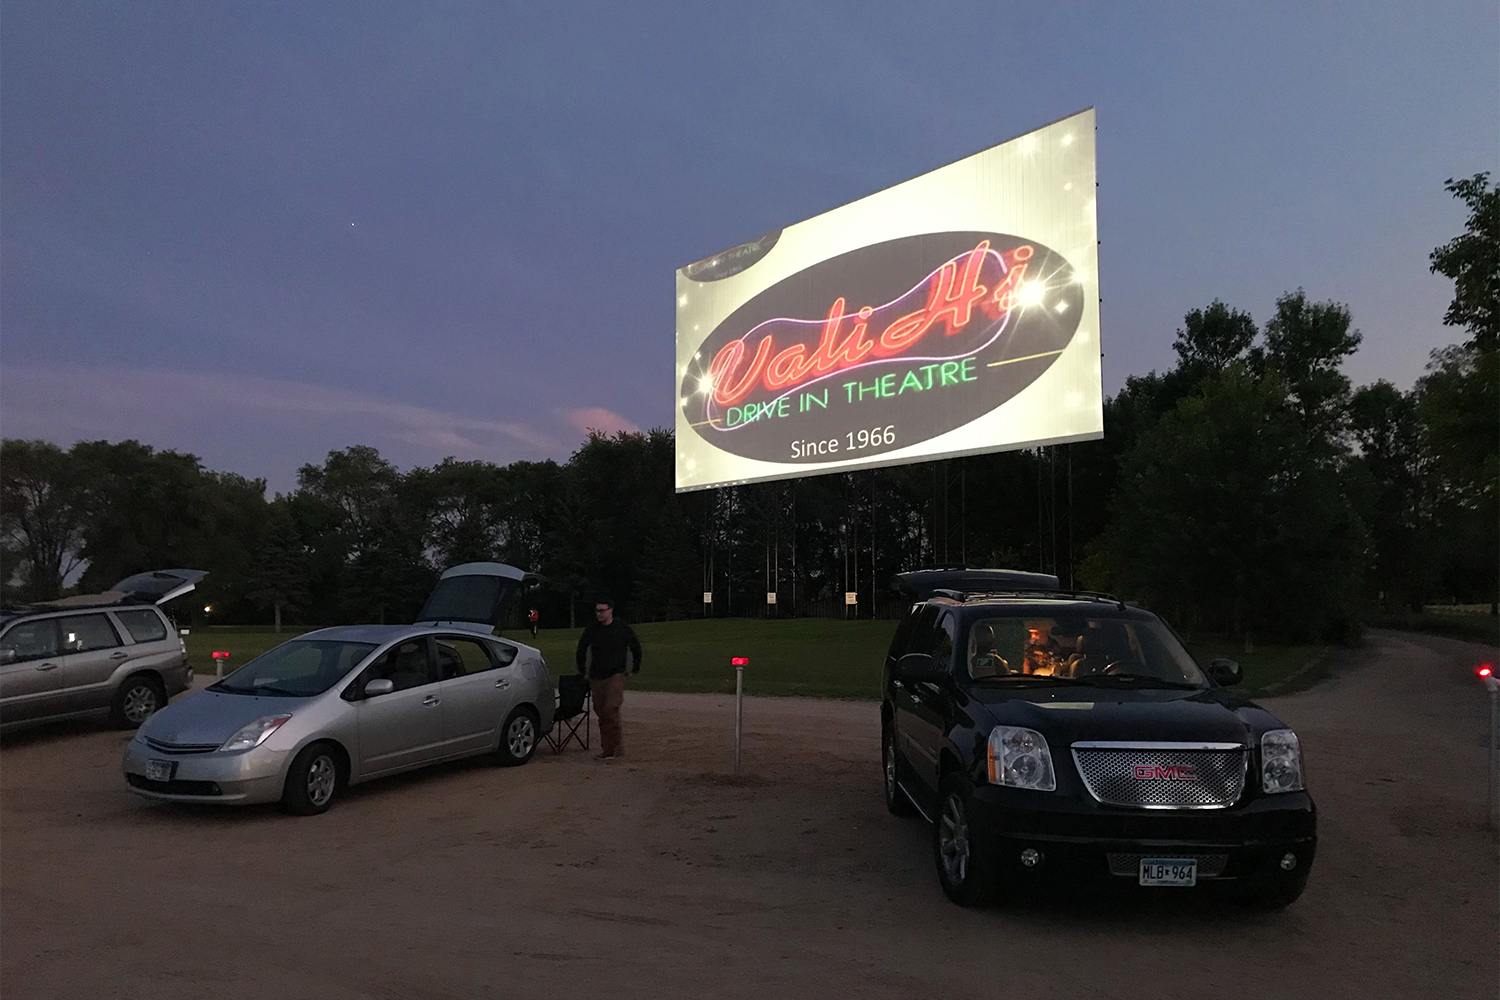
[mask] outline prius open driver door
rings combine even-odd
[[[477,562],[459,565],[444,571],[415,624],[439,627],[449,627],[488,634],[499,625],[510,600],[521,587],[540,578],[510,565],[490,562]]]

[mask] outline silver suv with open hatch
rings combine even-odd
[[[176,569],[141,573],[116,583],[109,591],[0,610],[0,731],[63,720],[107,715],[121,728],[135,728],[193,682],[184,645],[160,606],[193,590],[205,571]]]

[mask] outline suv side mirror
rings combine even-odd
[[[9,664],[17,661],[17,651],[13,648],[4,648],[0,650],[0,664]]]
[[[1211,660],[1207,672],[1211,679],[1221,686],[1230,686],[1240,683],[1243,678],[1242,669],[1236,660],[1221,657]]]
[[[948,678],[948,673],[929,653],[909,653],[904,655],[896,662],[895,675],[897,679],[917,683],[940,683]]]
[[[373,697],[388,694],[394,691],[394,683],[391,679],[385,678],[376,678],[367,682],[363,690],[364,697]]]

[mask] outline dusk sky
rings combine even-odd
[[[200,455],[208,467],[267,479],[272,490],[292,489],[297,467],[350,444],[371,444],[403,468],[462,459],[568,458],[586,431],[672,426],[674,268],[945,164],[1088,106],[1096,106],[1104,390],[1172,361],[1171,339],[1185,312],[1218,297],[1264,321],[1286,289],[1348,303],[1365,343],[1346,369],[1357,384],[1384,378],[1408,389],[1434,349],[1464,336],[1440,324],[1452,284],[1428,271],[1428,253],[1461,231],[1465,211],[1442,188],[1445,178],[1500,170],[1500,22],[1495,3],[969,4],[184,3],[0,1],[0,432],[11,438],[139,440]]]

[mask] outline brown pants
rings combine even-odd
[[[598,680],[590,679],[590,690],[593,710],[597,718],[603,754],[607,756],[617,756],[623,753],[620,713],[627,682],[627,674],[622,673]]]

